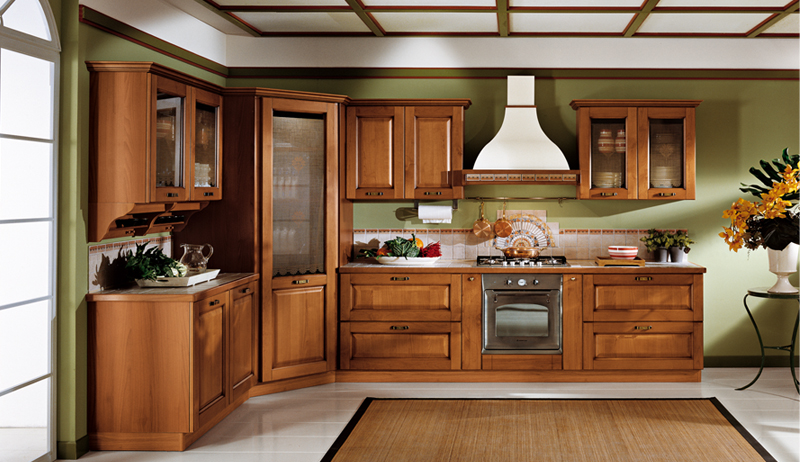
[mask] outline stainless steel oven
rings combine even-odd
[[[562,354],[562,274],[521,274],[484,274],[482,278],[483,294],[483,354]]]

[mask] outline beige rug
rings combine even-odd
[[[392,462],[415,461],[425,462],[550,461],[572,462],[581,461],[615,462],[630,461],[703,461],[738,462],[775,460],[724,408],[716,399],[578,399],[529,400],[507,399],[385,399],[367,398],[322,461],[345,462]]]

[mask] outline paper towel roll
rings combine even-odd
[[[418,217],[425,223],[451,223],[452,217],[452,207],[448,206],[432,206],[420,205],[418,208]]]

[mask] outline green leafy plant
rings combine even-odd
[[[749,172],[759,180],[763,185],[754,184],[748,185],[741,183],[740,191],[751,194],[760,200],[763,194],[769,193],[772,188],[774,182],[780,183],[785,180],[781,174],[786,171],[787,166],[791,166],[792,169],[798,169],[798,164],[800,161],[800,155],[788,155],[788,148],[784,148],[781,158],[772,160],[771,164],[765,160],[759,160],[760,169],[756,167],[750,167]],[[786,201],[797,201],[799,196],[798,191],[794,191],[786,194],[780,198]]]
[[[671,241],[669,247],[673,247],[684,248],[687,253],[690,249],[690,244],[694,244],[694,241],[690,239],[687,232],[682,230],[678,230],[675,234],[669,233]]]
[[[364,249],[360,250],[359,256],[379,258],[382,257],[402,257],[406,258],[425,257],[441,257],[440,243],[436,242],[424,247],[422,241],[413,234],[410,239],[405,239],[399,236],[394,239],[384,242],[384,245],[378,249]]]
[[[668,247],[668,233],[669,232],[655,229],[648,229],[648,235],[641,238],[640,237],[640,241],[644,242],[648,251],[653,251],[660,247]]]
[[[129,250],[125,256],[126,260],[125,267],[131,279],[155,280],[159,277],[181,277],[186,275],[188,270],[186,266],[175,260],[165,255],[159,247],[153,247],[146,249],[147,243],[141,244],[137,244],[135,253]]]

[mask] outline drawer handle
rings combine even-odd
[[[394,281],[406,281],[410,280],[410,277],[391,277],[391,280]]]
[[[638,281],[650,281],[654,278],[650,277],[647,277],[642,276],[638,277],[635,277],[635,280]]]
[[[292,281],[292,284],[300,285],[301,284],[305,284],[309,283],[309,280],[307,279],[303,279],[305,280],[296,280]]]
[[[599,196],[604,197],[609,197],[616,196],[619,194],[615,192],[611,193],[607,192],[604,192],[599,194],[601,195]]]
[[[393,330],[408,330],[409,328],[409,326],[391,326],[390,328]]]
[[[178,193],[167,193],[166,196],[169,197],[178,197]]]
[[[659,193],[655,196],[662,197],[669,197],[676,196],[676,193],[665,193],[661,192],[663,193]]]
[[[215,194],[212,192],[205,192],[204,191],[203,196],[212,196]]]
[[[442,195],[442,192],[438,191],[436,192],[424,192],[424,195],[428,196],[435,195],[437,196]]]
[[[220,302],[219,300],[214,300],[210,302],[209,301],[209,306],[215,306],[221,303]]]
[[[245,288],[241,290],[241,293],[244,294],[250,293],[251,289],[249,288]]]
[[[382,196],[383,194],[383,192],[366,192],[365,195],[370,196]]]
[[[635,326],[634,329],[637,330],[651,330],[652,328],[652,326]]]

